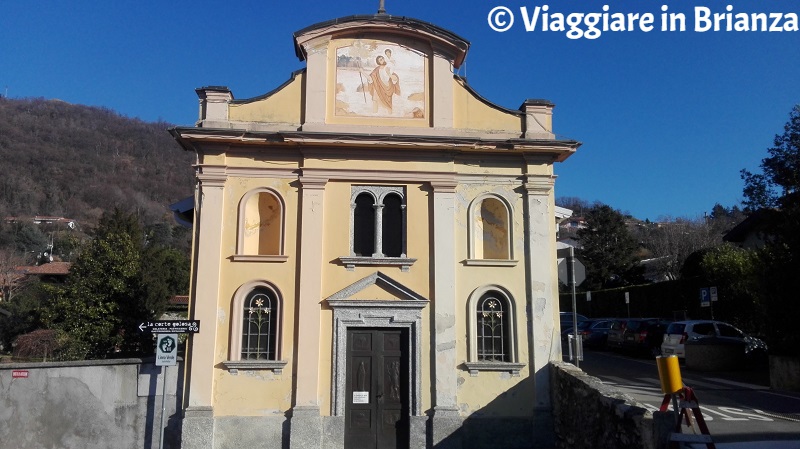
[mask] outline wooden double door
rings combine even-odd
[[[347,360],[345,408],[346,423],[345,428],[345,449],[400,449],[409,447],[409,340],[408,329],[390,328],[349,328],[347,334]]]

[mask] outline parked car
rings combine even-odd
[[[649,354],[658,355],[661,351],[661,347],[665,334],[670,322],[659,318],[637,318],[627,320],[622,340],[622,349],[628,352],[640,354]]]
[[[725,322],[710,320],[691,320],[671,323],[667,328],[661,348],[663,355],[675,355],[681,358],[685,358],[685,349],[684,344],[688,341],[693,341],[709,339],[717,339],[722,343],[738,343],[742,345],[746,356],[753,358],[761,357],[767,354],[767,345],[761,340],[746,334],[737,328]]]
[[[619,350],[622,348],[623,340],[623,335],[626,327],[627,319],[613,319],[608,331],[606,342],[606,348],[612,350]]]
[[[560,322],[561,330],[570,329],[573,327],[573,312],[560,312]],[[577,320],[580,324],[580,322],[588,320],[589,319],[585,316],[577,313]]]
[[[577,333],[581,336],[584,347],[591,348],[605,348],[609,330],[614,320],[607,318],[593,318],[582,321],[578,323]],[[571,327],[562,331],[562,339],[566,340],[573,332]]]

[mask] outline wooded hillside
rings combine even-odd
[[[108,109],[71,104],[57,100],[33,99],[9,99],[0,97],[0,211],[0,217],[61,216],[77,220],[81,227],[93,227],[104,212],[115,208],[136,213],[144,224],[163,222],[174,224],[168,205],[193,193],[193,155],[180,149],[166,130],[172,125],[164,122],[150,123],[126,117]]]

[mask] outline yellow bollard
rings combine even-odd
[[[656,357],[657,366],[661,385],[662,392],[665,394],[674,394],[682,390],[683,386],[679,366],[678,356],[672,355],[670,356],[660,356]]]

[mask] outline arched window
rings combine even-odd
[[[403,223],[404,223],[402,198],[393,192],[385,196],[383,200],[382,240],[383,252],[387,257],[400,257],[404,254],[403,241]]]
[[[406,240],[406,205],[405,188],[400,186],[353,186],[351,196],[351,214],[350,255],[338,258],[351,270],[357,265],[389,265],[400,266],[403,271],[407,271],[416,260],[407,257]]]
[[[354,221],[353,251],[356,256],[371,257],[375,251],[375,200],[371,194],[366,192],[358,195],[355,200]]]
[[[468,360],[465,364],[471,375],[476,376],[481,371],[507,371],[514,375],[519,375],[519,371],[526,365],[518,361],[516,347],[517,339],[515,305],[513,298],[507,290],[497,285],[489,285],[477,289],[471,294],[468,302],[469,322],[469,345]]]
[[[225,366],[233,372],[238,369],[270,369],[279,374],[287,362],[281,360],[282,299],[276,288],[267,282],[258,281],[241,286],[237,292],[232,303],[229,360],[224,362]]]
[[[495,198],[485,198],[481,203],[477,223],[482,231],[482,244],[480,250],[483,259],[510,259],[509,246],[509,234],[508,211],[503,203]]]
[[[488,362],[510,362],[509,349],[510,345],[509,328],[507,306],[505,299],[490,292],[483,296],[478,302],[476,313],[477,333],[477,360]]]
[[[261,188],[249,192],[243,196],[239,208],[239,220],[237,244],[237,253],[233,260],[283,261],[287,259],[283,254],[284,242],[284,224],[285,210],[283,201],[276,191],[266,188]]]
[[[473,201],[469,209],[469,257],[467,261],[467,265],[516,265],[513,255],[513,228],[511,220],[512,215],[510,206],[505,199],[492,195],[482,195]]]

